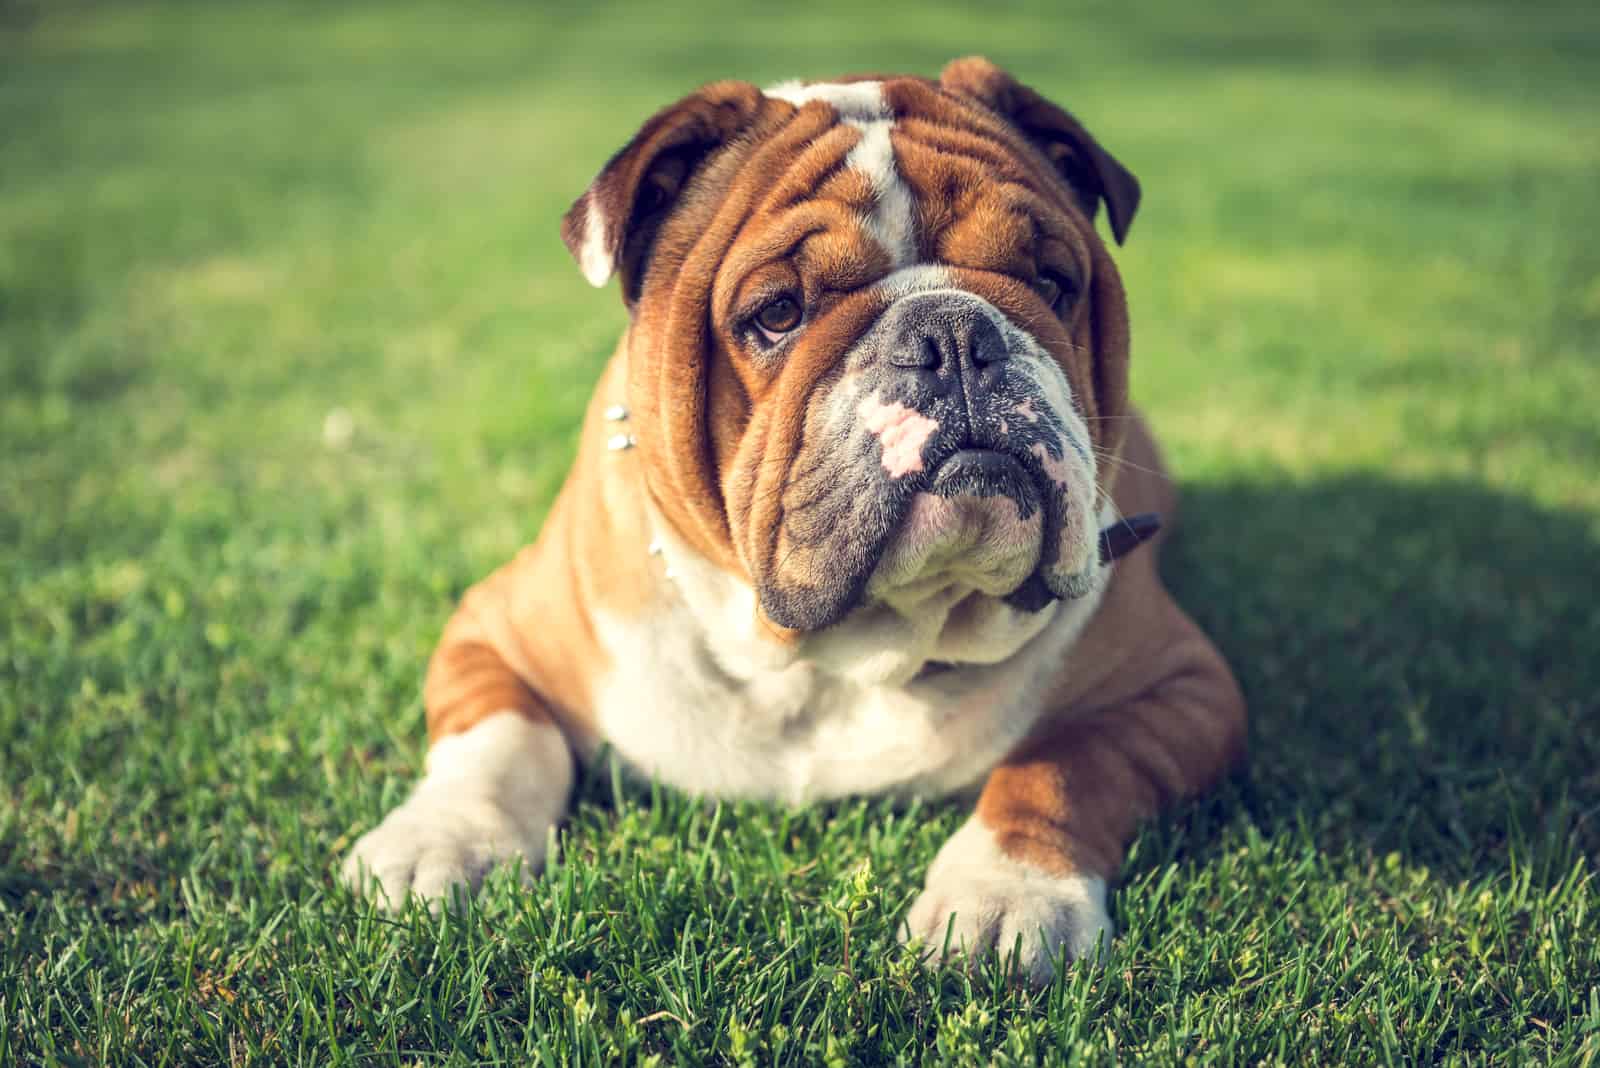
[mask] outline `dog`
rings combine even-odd
[[[1243,756],[1245,703],[1224,658],[1164,589],[1155,564],[1161,536],[1134,548],[1176,504],[1151,432],[1128,398],[1129,329],[1123,283],[1094,222],[1101,205],[1120,244],[1141,198],[1138,181],[1066,112],[981,57],[952,61],[938,77],[866,77],[761,88],[734,80],[710,84],[654,115],[605,166],[563,220],[562,237],[592,285],[617,277],[630,320],[589,404],[577,460],[535,543],[465,594],[430,662],[423,691],[431,749],[415,792],[353,847],[344,876],[397,908],[410,894],[434,902],[477,885],[490,866],[513,860],[536,872],[566,811],[577,765],[606,743],[631,771],[698,795],[797,803],[855,795],[976,797],[974,812],[939,851],[900,929],[930,960],[1004,953],[1027,979],[1044,983],[1064,961],[1102,956],[1113,933],[1105,896],[1136,825],[1170,801],[1205,790]]]

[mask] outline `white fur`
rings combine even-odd
[[[634,769],[683,789],[704,795],[764,798],[794,803],[866,793],[939,796],[972,786],[1017,743],[1039,714],[1038,682],[1064,651],[1065,628],[1009,663],[937,673],[902,685],[868,685],[828,675],[814,659],[741,680],[716,670],[717,651],[684,612],[667,612],[643,622],[596,621],[616,665],[597,689],[597,710],[602,733]]]
[[[834,626],[787,646],[763,634],[754,593],[747,584],[703,559],[656,517],[663,596],[653,612],[633,620],[596,618],[596,630],[614,666],[595,688],[599,730],[634,769],[696,794],[777,799],[794,803],[865,793],[940,796],[972,788],[1025,734],[1043,712],[1038,691],[1095,612],[1104,586],[1078,600],[1050,605],[1038,613],[1020,613],[995,599],[971,612],[953,610],[966,594],[951,591],[919,601],[909,610],[886,604],[864,606]],[[957,662],[960,668],[917,676],[930,660]]]
[[[1106,908],[1105,881],[1092,875],[1055,875],[1007,856],[999,847],[992,832],[973,816],[945,843],[928,870],[925,887],[909,911],[901,939],[919,947],[930,965],[959,954],[973,960],[993,952],[1007,959],[1015,952],[1018,972],[1038,985],[1049,981],[1063,949],[1070,960],[1105,961],[1114,929]]]
[[[889,117],[882,94],[882,83],[877,81],[865,81],[850,83],[802,83],[796,80],[777,84],[764,90],[764,95],[789,102],[798,108],[817,100],[830,104],[844,120],[867,121]]]
[[[579,256],[580,268],[586,280],[596,288],[604,286],[613,274],[615,266],[607,238],[607,220],[591,192],[586,198],[586,208],[584,216],[584,235]]]
[[[920,264],[898,269],[879,281],[877,285],[892,301],[915,294],[952,288],[953,282],[948,269],[942,265]]]
[[[915,226],[911,193],[898,175],[890,135],[891,119],[878,119],[869,121],[850,121],[862,130],[861,140],[846,155],[846,166],[864,173],[871,184],[874,195],[874,209],[866,221],[868,229],[890,257],[891,264],[897,268],[912,264],[916,257]]]
[[[828,102],[838,113],[842,121],[861,130],[861,138],[846,156],[846,166],[866,175],[874,194],[874,208],[864,223],[897,268],[911,264],[917,258],[912,195],[898,175],[890,134],[893,119],[878,81],[851,83],[820,83],[804,85],[794,81],[765,89],[765,95],[790,102],[798,107],[816,100]]]
[[[564,814],[573,781],[573,759],[558,728],[509,711],[488,717],[467,731],[437,740],[428,753],[426,772],[409,798],[357,842],[343,864],[343,878],[359,890],[375,886],[391,909],[399,909],[411,893],[435,906],[458,887],[470,893],[492,865],[519,857],[525,878],[543,867],[553,830]]]

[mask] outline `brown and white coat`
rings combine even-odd
[[[1092,222],[1101,202],[1120,241],[1138,204],[1138,183],[1068,115],[981,58],[954,61],[936,82],[905,76],[771,87],[716,82],[654,116],[569,212],[562,233],[592,284],[618,275],[631,320],[589,406],[577,461],[536,543],[466,594],[427,672],[428,771],[409,800],[359,842],[345,867],[352,879],[368,877],[397,905],[409,891],[434,900],[512,856],[537,869],[566,806],[576,764],[607,741],[632,769],[694,793],[796,802],[855,794],[977,795],[975,813],[939,853],[905,925],[909,937],[976,953],[1019,946],[1022,970],[1043,980],[1061,955],[1093,955],[1111,933],[1104,892],[1136,823],[1171,799],[1203,790],[1243,751],[1244,703],[1223,659],[1162,587],[1153,547],[1108,564],[1097,553],[1099,528],[1123,515],[1174,510],[1155,442],[1127,399],[1129,328],[1120,277]]]

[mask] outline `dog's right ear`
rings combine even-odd
[[[1124,241],[1140,200],[1140,186],[1135,176],[1109,153],[1071,115],[981,56],[971,56],[951,61],[940,75],[942,89],[975,99],[1008,120],[1052,162],[1074,192],[1088,217],[1094,219],[1100,202],[1104,200],[1113,234],[1119,245]]]
[[[621,273],[624,299],[631,304],[637,297],[646,257],[655,234],[696,170],[718,149],[743,132],[757,116],[765,99],[756,85],[726,80],[708,85],[652,116],[625,147],[611,158],[583,196],[574,203],[562,222],[562,238],[592,286],[603,286],[613,274]]]

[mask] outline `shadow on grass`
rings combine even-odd
[[[1178,597],[1222,646],[1246,690],[1253,716],[1250,772],[1219,803],[1195,806],[1177,849],[1205,848],[1206,827],[1240,801],[1265,834],[1302,825],[1323,850],[1370,848],[1379,857],[1393,851],[1443,873],[1465,875],[1503,869],[1511,852],[1557,878],[1576,852],[1600,853],[1600,606],[1600,541],[1593,518],[1554,510],[1464,481],[1406,482],[1358,474],[1305,484],[1282,480],[1185,486],[1179,528],[1162,566]]]
[[[1368,473],[1303,483],[1276,473],[1254,481],[1183,485],[1177,533],[1165,551],[1162,570],[1179,599],[1223,649],[1246,691],[1252,713],[1250,765],[1215,793],[1149,828],[1127,876],[1180,855],[1208,855],[1231,822],[1248,818],[1265,837],[1305,830],[1321,850],[1382,858],[1394,852],[1449,879],[1504,872],[1513,851],[1543,884],[1561,879],[1577,853],[1600,856],[1600,562],[1600,532],[1590,516],[1550,509],[1465,481],[1406,482]],[[610,810],[619,796],[653,809],[661,800],[639,780],[615,778],[604,759],[586,773],[577,801],[600,811]],[[834,814],[852,806],[822,806]]]

